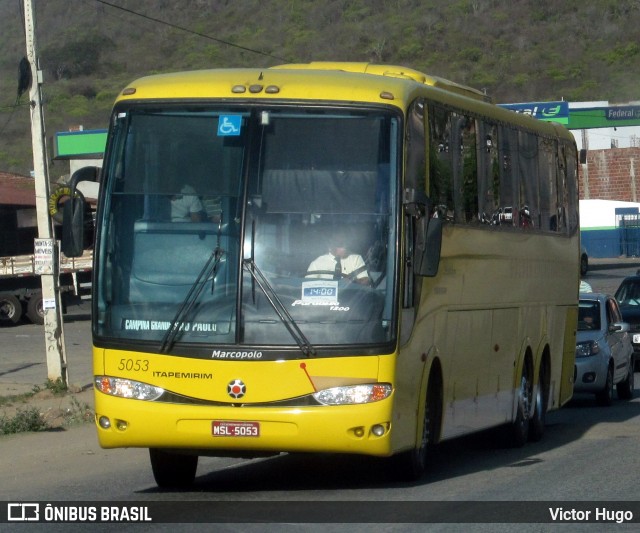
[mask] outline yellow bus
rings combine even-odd
[[[503,425],[516,446],[542,436],[546,412],[567,403],[572,393],[579,270],[577,159],[573,137],[563,128],[497,107],[478,91],[403,67],[357,63],[309,63],[261,69],[227,69],[149,76],[133,82],[120,93],[114,106],[103,169],[86,168],[73,175],[72,186],[87,178],[101,181],[96,233],[92,323],[96,424],[101,447],[148,447],[154,476],[159,486],[184,486],[194,481],[199,455],[259,456],[287,452],[333,452],[395,458],[399,474],[416,479],[423,475],[431,446],[476,431]],[[82,203],[66,202],[64,249],[69,256],[82,233]]]

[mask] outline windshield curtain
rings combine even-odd
[[[188,107],[133,107],[117,111],[104,172],[94,304],[94,332],[98,342],[141,342],[140,349],[172,351],[179,345],[211,357],[211,351],[226,354],[241,346],[246,349],[291,348],[359,345],[358,354],[393,341],[398,195],[399,118],[384,110],[259,109]]]

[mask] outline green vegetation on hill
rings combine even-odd
[[[37,41],[44,77],[45,119],[49,140],[54,133],[81,124],[87,129],[106,128],[110,107],[118,91],[132,79],[151,73],[234,66],[271,66],[276,64],[320,60],[355,61],[400,64],[485,90],[496,102],[608,100],[615,103],[639,100],[640,71],[635,68],[640,58],[640,3],[636,0],[298,0],[115,0],[33,0],[36,7]],[[17,107],[18,63],[26,53],[20,0],[0,0],[0,51],[0,170],[27,174],[32,166],[29,109],[24,95]],[[66,165],[54,163],[51,176],[66,172]]]

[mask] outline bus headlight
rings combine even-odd
[[[119,397],[151,401],[158,399],[164,392],[162,388],[139,382],[127,379],[104,376],[95,376],[94,380],[96,389],[106,394]]]
[[[383,400],[390,396],[392,389],[391,384],[385,383],[376,383],[372,384],[356,385],[340,387],[336,387],[319,391],[313,394],[314,399],[323,405],[339,405],[362,404]]]

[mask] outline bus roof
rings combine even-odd
[[[489,98],[478,90],[401,66],[351,62],[312,62],[305,64],[286,64],[263,69],[253,68],[217,69],[181,72],[155,75],[139,78],[128,85],[119,95],[116,102],[127,101],[205,99],[244,100],[255,99],[279,101],[313,101],[386,104],[405,109],[411,101],[420,95],[485,116],[501,121],[513,123],[551,135],[574,139],[564,128],[498,107],[488,103]]]
[[[435,76],[429,75],[413,69],[402,66],[394,65],[375,64],[363,62],[313,62],[305,64],[288,64],[276,66],[270,68],[277,69],[324,70],[350,72],[408,79],[427,85],[439,88],[479,100],[490,102],[490,97],[481,91],[471,87],[465,86],[449,80]]]

